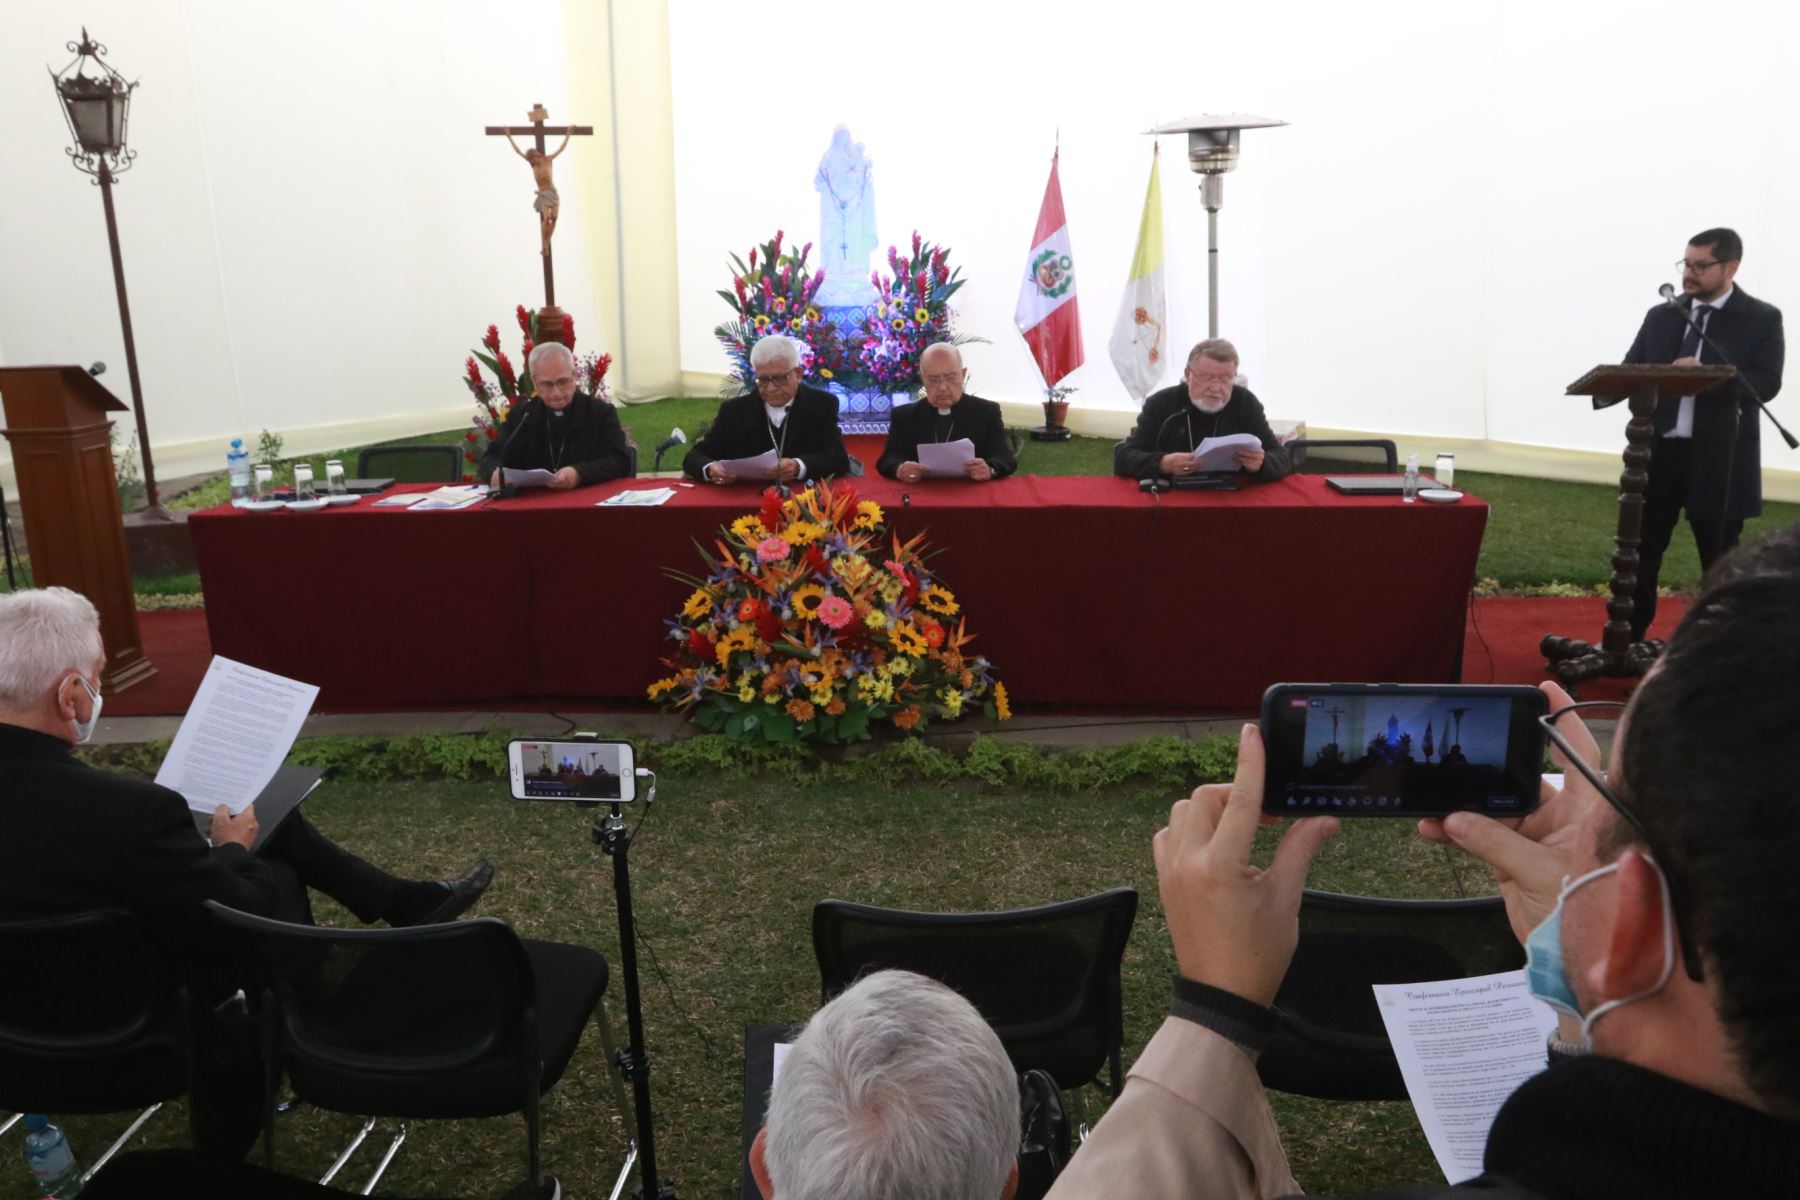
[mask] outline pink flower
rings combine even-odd
[[[781,538],[772,536],[761,541],[757,547],[758,560],[765,564],[783,561],[788,557],[791,549],[790,544]]]
[[[919,254],[921,243],[921,238],[918,232],[915,230],[912,235],[912,252],[915,257]]]
[[[852,605],[841,597],[831,594],[820,603],[817,614],[819,620],[832,629],[841,629],[847,626],[854,617],[855,611]]]

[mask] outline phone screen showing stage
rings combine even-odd
[[[1495,816],[1521,815],[1537,805],[1544,739],[1536,718],[1548,709],[1544,695],[1535,689],[1501,687],[1437,688],[1397,685],[1279,686],[1264,696],[1263,729],[1268,756],[1263,810],[1280,815],[1421,816],[1469,809]]]
[[[633,747],[627,742],[588,741],[517,741],[508,744],[513,796],[520,799],[599,802],[631,802],[634,798],[634,774]]]

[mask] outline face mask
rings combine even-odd
[[[74,678],[88,694],[91,702],[90,715],[86,722],[74,721],[77,744],[85,744],[90,740],[97,726],[102,710],[102,696],[87,681],[84,677],[78,675]]]
[[[1561,1013],[1580,1019],[1583,1039],[1591,1045],[1591,1029],[1599,1017],[1620,1006],[1660,991],[1671,977],[1675,960],[1672,916],[1666,880],[1653,860],[1646,859],[1656,872],[1661,889],[1663,914],[1664,964],[1656,984],[1636,994],[1607,1001],[1584,1016],[1579,1010],[1577,997],[1568,979],[1563,959],[1561,922],[1566,899],[1580,887],[1619,870],[1621,864],[1615,863],[1587,873],[1571,881],[1566,878],[1553,911],[1529,934],[1525,944],[1527,954],[1526,975],[1530,993]]]

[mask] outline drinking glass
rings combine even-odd
[[[328,494],[332,496],[343,496],[347,494],[343,464],[338,460],[328,460],[325,464],[325,470]]]
[[[315,499],[314,478],[310,464],[300,463],[294,466],[294,497],[296,502],[307,502]]]
[[[273,479],[273,468],[271,464],[255,464],[253,471],[253,488],[252,497],[254,501],[259,503],[267,501],[271,498]]]
[[[1433,475],[1439,488],[1452,489],[1454,484],[1455,457],[1450,453],[1440,453],[1436,456]]]

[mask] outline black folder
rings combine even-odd
[[[257,852],[281,824],[318,786],[324,774],[324,768],[283,763],[253,803],[259,830],[251,849],[252,854]],[[203,837],[209,834],[213,814],[193,811],[192,815],[196,827]]]

